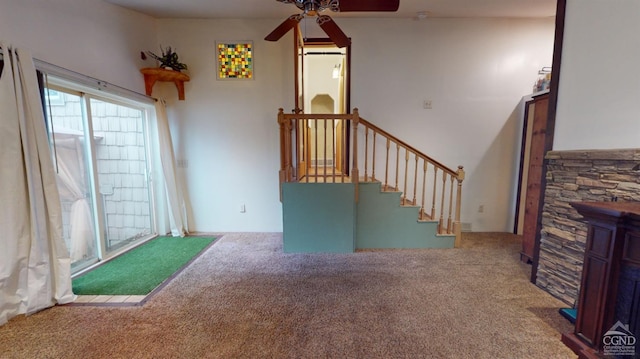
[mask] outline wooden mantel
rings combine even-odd
[[[184,82],[191,80],[188,75],[178,71],[159,68],[144,68],[139,71],[144,75],[146,95],[151,96],[153,87],[157,81],[168,82],[174,82],[178,91],[178,96],[179,100],[185,100],[184,89]]]

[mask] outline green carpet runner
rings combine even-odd
[[[73,291],[76,295],[146,295],[182,268],[212,243],[216,239],[212,237],[158,237],[117,257],[77,278],[72,281]]]

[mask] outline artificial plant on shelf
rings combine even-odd
[[[158,55],[150,51],[146,52],[149,56],[161,63],[159,67],[167,69],[172,69],[176,71],[179,71],[188,69],[187,65],[183,63],[179,62],[178,54],[169,46],[164,49],[160,46],[161,52],[161,56]]]

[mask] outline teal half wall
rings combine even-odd
[[[355,203],[355,185],[351,183],[282,183],[283,225],[283,240],[284,252],[291,253],[329,252],[340,253],[349,253],[359,249],[394,248],[454,248],[455,235],[437,235],[437,221],[418,221],[419,207],[400,206],[401,196],[400,192],[382,192],[380,182],[358,184],[359,200]]]
[[[437,221],[418,221],[420,206],[401,206],[401,192],[382,192],[380,182],[359,183],[359,199],[357,206],[356,249],[377,248],[453,248],[455,239],[454,235],[437,235]]]
[[[350,183],[282,183],[283,224],[283,240],[284,252],[289,253],[324,252],[347,253],[355,251],[355,185]]]

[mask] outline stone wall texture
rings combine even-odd
[[[546,186],[543,209],[540,248],[536,285],[570,305],[577,304],[588,225],[569,203],[588,201],[596,202],[613,201],[640,201],[640,149],[622,149],[618,150],[551,151],[546,154],[547,166]]]

